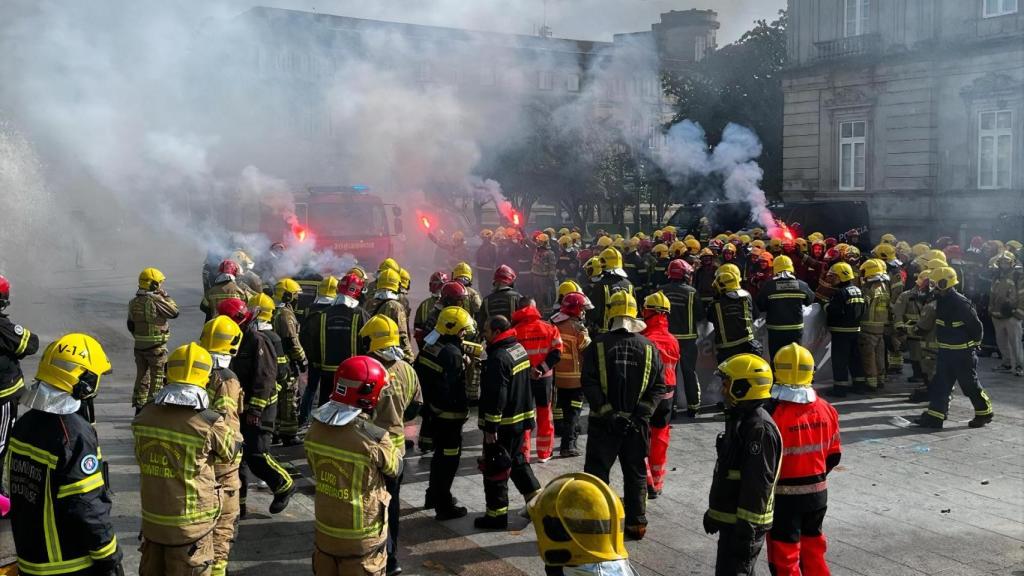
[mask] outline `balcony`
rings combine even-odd
[[[857,36],[846,37],[815,43],[818,52],[816,58],[820,61],[835,60],[850,57],[870,55],[881,53],[881,34],[867,34]]]

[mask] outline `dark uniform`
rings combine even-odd
[[[558,277],[561,281],[571,280],[576,279],[579,272],[580,265],[579,260],[579,253],[574,247],[571,247],[560,250],[556,265]]]
[[[679,343],[681,358],[678,365],[685,394],[686,407],[687,411],[695,411],[700,408],[701,392],[696,370],[698,352],[697,343],[698,336],[697,331],[698,324],[706,319],[705,308],[695,288],[681,281],[661,285],[659,290],[663,292],[672,304],[669,316],[669,330]],[[678,407],[680,395],[676,395]]]
[[[633,249],[623,255],[623,267],[631,284],[639,290],[645,286],[645,282],[648,278],[646,272],[647,272],[645,260],[638,250]],[[641,299],[638,295],[637,300]]]
[[[20,324],[13,323],[6,314],[0,311],[0,458],[4,457],[9,436],[18,411],[18,400],[21,396],[24,388],[24,379],[20,364],[21,359],[36,353],[39,347],[38,337]]]
[[[495,289],[490,294],[483,298],[480,308],[475,319],[478,326],[485,326],[487,321],[494,316],[501,315],[510,319],[513,313],[518,309],[520,300],[522,296],[513,286],[502,286]]]
[[[772,527],[774,507],[774,490],[779,474],[783,448],[780,433],[770,414],[765,410],[763,401],[740,402],[730,413],[724,431],[716,440],[717,458],[709,498],[709,509],[704,517],[705,529],[710,533],[720,531],[715,576],[732,576],[753,574],[755,561],[763,546],[766,534]]]
[[[655,287],[660,286],[668,282],[667,273],[668,266],[672,259],[666,256],[662,258],[655,258],[651,263],[648,269],[648,286]]]
[[[766,327],[768,331],[769,351],[769,358],[773,358],[778,350],[791,343],[800,344],[803,334],[803,307],[814,304],[814,293],[805,282],[789,275],[778,275],[762,283],[756,299],[757,308],[766,314]]]
[[[588,311],[586,318],[593,333],[604,333],[608,331],[608,321],[605,316],[607,303],[611,295],[619,291],[626,291],[635,296],[633,286],[628,279],[606,271],[598,281],[591,286],[586,294],[595,309]]]
[[[975,418],[972,423],[990,420],[993,413],[992,403],[986,391],[982,388],[977,375],[977,350],[981,343],[983,331],[981,322],[971,302],[954,288],[938,294],[936,312],[936,338],[938,346],[936,375],[929,389],[929,407],[926,414],[942,421],[947,417],[951,391],[955,383],[959,383],[961,390],[971,402],[975,411]]]
[[[718,294],[715,296],[706,313],[708,320],[714,325],[717,360],[720,363],[737,354],[746,353],[761,354],[761,345],[754,337],[753,320],[757,315],[757,309],[750,294],[743,289]]]
[[[593,344],[584,349],[581,380],[583,391],[591,407],[588,425],[588,438],[584,471],[608,482],[611,467],[618,457],[623,472],[625,519],[626,526],[646,526],[646,459],[650,446],[650,419],[660,399],[666,391],[663,376],[663,368],[657,348],[644,336],[623,330],[617,330],[598,337]]]
[[[489,239],[485,239],[475,253],[476,275],[482,278],[490,278],[494,273],[498,265],[498,255],[497,246]]]
[[[308,363],[305,353],[300,341],[300,325],[290,304],[284,303],[276,307],[273,322],[274,331],[281,340],[287,359],[287,374],[278,395],[278,411],[276,421],[276,434],[287,442],[298,434],[298,416],[297,411],[299,374],[307,371]]]
[[[859,288],[850,282],[837,284],[830,299],[824,306],[827,325],[831,335],[831,348],[834,389],[837,395],[843,395],[851,385],[851,377],[853,383],[864,383],[864,379],[858,344],[861,318],[865,307],[865,301]]]
[[[427,499],[439,514],[450,512],[456,505],[451,493],[451,486],[458,471],[462,442],[462,427],[469,415],[465,385],[465,368],[460,338],[453,336],[441,336],[436,343],[425,347],[417,357],[414,366],[419,377],[425,402],[424,411],[429,411],[434,452],[431,462]]]
[[[310,365],[306,388],[319,389],[318,406],[327,402],[334,388],[334,374],[338,366],[345,360],[353,356],[366,354],[367,350],[358,334],[370,316],[366,310],[360,307],[349,308],[340,302],[321,311],[311,314],[303,325],[302,332],[302,345]],[[314,398],[314,391],[304,393],[300,413],[300,420],[305,421],[308,417]]]
[[[309,312],[316,298],[319,286],[324,278],[319,274],[308,272],[293,278],[303,290],[295,298],[294,308],[296,316],[300,322],[304,322],[309,316]]]

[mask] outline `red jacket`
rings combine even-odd
[[[681,357],[680,348],[677,340],[668,330],[668,316],[664,314],[659,314],[645,320],[647,326],[642,334],[650,340],[657,348],[664,368],[663,372],[664,382],[667,388],[674,388],[676,384],[676,367]]]
[[[817,398],[811,403],[802,403],[780,400],[771,414],[780,431],[784,447],[781,468],[776,488],[776,495],[802,495],[823,493],[827,488],[826,474],[839,462],[841,451],[838,414],[833,406],[823,399]]]
[[[512,321],[517,340],[526,350],[533,368],[541,367],[542,377],[551,376],[554,367],[560,359],[563,346],[559,329],[550,323],[542,319],[539,311],[534,305],[513,312]]]

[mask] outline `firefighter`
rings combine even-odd
[[[390,499],[388,510],[387,575],[401,573],[397,555],[399,532],[400,504],[400,489],[404,474],[404,458],[406,451],[405,424],[415,419],[423,402],[419,381],[414,369],[406,360],[401,348],[398,326],[388,316],[378,315],[371,318],[359,332],[359,337],[369,341],[366,345],[370,357],[380,362],[388,372],[389,382],[381,392],[377,404],[372,411],[372,420],[374,424],[387,431],[398,458],[398,469],[394,477],[385,477],[385,483]]]
[[[580,281],[587,292],[601,279],[602,271],[599,257],[591,257],[582,264],[581,269],[581,273]]]
[[[655,289],[665,283],[667,279],[667,269],[671,260],[669,253],[669,247],[663,244],[657,244],[652,249],[651,253],[653,258],[648,267],[648,275],[647,286],[651,289]]]
[[[465,387],[465,365],[462,346],[463,339],[474,327],[472,317],[463,307],[449,306],[440,312],[434,331],[425,339],[426,345],[417,357],[414,365],[422,386],[425,403],[425,411],[429,411],[434,454],[431,462],[425,507],[435,509],[435,519],[443,521],[463,517],[468,511],[459,505],[451,493],[452,482],[458,471],[462,444],[462,427],[468,416],[468,404]]]
[[[541,313],[533,299],[525,296],[519,303],[519,309],[514,312],[511,319],[517,341],[526,349],[531,367],[528,377],[536,409],[536,427],[537,431],[536,450],[538,461],[542,463],[547,462],[552,456],[554,444],[554,430],[551,410],[553,389],[553,370],[560,360],[562,351],[562,342],[558,328],[542,319]],[[526,461],[529,462],[531,432],[528,428],[524,433],[522,448]]]
[[[231,254],[229,259],[235,262],[239,268],[239,274],[236,276],[240,286],[244,287],[248,291],[250,295],[263,292],[262,279],[253,272],[254,262],[243,250],[237,250]]]
[[[122,557],[110,518],[111,502],[103,472],[103,462],[95,429],[78,413],[81,401],[96,394],[102,376],[112,370],[101,344],[86,334],[67,334],[47,347],[40,362],[35,380],[25,391],[21,401],[29,410],[14,423],[4,464],[5,491],[10,497],[10,520],[20,573],[29,575],[68,574],[83,576],[123,576]],[[30,336],[33,346],[38,345],[35,336]]]
[[[484,432],[483,454],[478,463],[484,477],[486,513],[474,520],[474,527],[482,529],[506,529],[508,525],[508,482],[510,478],[528,503],[540,492],[540,485],[533,473],[523,449],[524,440],[534,425],[534,396],[531,390],[531,363],[526,349],[517,339],[517,334],[508,319],[500,314],[490,318],[484,326],[483,333],[487,341],[487,358],[484,363],[478,425]]]
[[[916,325],[920,318],[925,302],[925,298],[930,290],[927,279],[923,280],[919,277],[913,288],[902,291],[893,304],[893,320],[894,328],[899,338],[907,348],[913,374],[906,379],[910,383],[923,383],[923,376],[921,364],[922,342],[919,335],[911,331],[911,327]]]
[[[760,342],[754,338],[753,320],[757,315],[757,309],[750,294],[740,287],[740,279],[737,273],[731,269],[727,268],[719,271],[714,283],[716,294],[705,315],[714,327],[716,354],[719,362],[723,362],[728,358],[736,354],[749,353],[759,354],[761,347]]]
[[[581,380],[583,390],[591,409],[588,424],[588,438],[584,470],[607,482],[612,465],[618,458],[623,472],[625,509],[625,535],[634,540],[642,539],[646,532],[646,457],[650,448],[649,425],[659,399],[665,392],[662,364],[654,345],[640,333],[645,325],[636,318],[637,303],[630,293],[621,291],[613,294],[608,301],[609,330],[584,351]]]
[[[884,338],[885,327],[889,320],[891,309],[889,297],[888,280],[884,263],[876,259],[869,259],[861,265],[862,282],[861,289],[865,302],[865,306],[860,326],[861,330],[858,339],[858,344],[864,376],[864,386],[859,386],[856,382],[853,388],[854,393],[871,393],[884,387],[886,379],[886,360]]]
[[[936,337],[938,348],[936,374],[935,379],[929,387],[929,408],[915,422],[918,426],[941,429],[947,416],[953,385],[959,383],[962,393],[971,400],[976,416],[967,424],[971,428],[981,428],[993,420],[993,408],[990,398],[979,382],[977,374],[977,350],[980,345],[983,331],[980,320],[971,302],[954,288],[959,283],[956,271],[949,267],[941,267],[932,271],[929,276],[938,291],[936,307]]]
[[[382,391],[389,383],[388,371],[376,360],[366,356],[355,356],[342,361],[335,374],[336,383],[329,400],[312,414],[314,420],[304,441],[307,458],[316,482],[316,492],[314,498],[315,529],[312,569],[317,576],[382,576],[387,568],[389,523],[398,520],[387,516],[390,498],[386,488],[387,479],[396,478],[400,459],[387,430],[373,423],[367,414],[377,406]]]
[[[698,353],[697,344],[698,335],[697,330],[698,324],[704,322],[706,311],[695,288],[689,284],[694,270],[684,259],[677,259],[669,263],[667,271],[668,282],[659,288],[667,296],[671,305],[668,321],[670,333],[675,337],[679,346],[681,358],[678,367],[682,379],[685,396],[675,395],[675,405],[681,407],[685,401],[686,416],[695,418],[700,408],[701,393],[696,371],[696,365]]]
[[[646,276],[646,264],[644,258],[639,249],[641,241],[639,238],[634,237],[625,242],[625,252],[623,256],[623,267],[631,284],[639,289],[645,286],[648,279]]]
[[[481,243],[476,252],[475,259],[477,274],[482,277],[486,277],[493,274],[498,265],[498,258],[497,247],[494,241],[494,231],[487,229],[483,229],[480,233]]]
[[[680,360],[680,348],[678,342],[669,330],[669,315],[671,311],[671,303],[665,293],[658,291],[644,299],[643,316],[646,327],[641,333],[657,347],[663,367],[663,379],[666,391],[660,398],[656,398],[658,403],[650,420],[650,449],[647,470],[647,495],[649,499],[654,499],[661,495],[664,484],[670,436],[669,425],[671,421],[675,395],[677,366]]]
[[[765,406],[770,397],[773,379],[770,364],[755,354],[740,354],[730,358],[718,366],[728,419],[725,424],[725,431],[716,439],[717,457],[709,498],[709,507],[704,516],[704,529],[709,534],[719,533],[715,575],[752,575],[767,532],[772,528],[775,484],[779,474],[783,447],[779,430]]]
[[[493,291],[487,296],[483,298],[479,312],[476,316],[477,325],[484,326],[492,316],[501,315],[510,318],[519,307],[519,302],[522,296],[515,288],[515,282],[518,276],[513,269],[506,265],[501,265],[495,270],[492,283]]]
[[[533,280],[532,294],[537,299],[538,308],[549,314],[555,303],[558,282],[557,271],[557,258],[554,252],[550,249],[548,234],[539,234],[536,239],[536,247],[531,268],[531,273]]]
[[[224,260],[219,266],[217,275],[211,287],[207,290],[201,303],[200,308],[206,316],[206,322],[216,316],[219,303],[224,300],[234,298],[247,302],[251,293],[248,289],[236,283],[236,278],[240,271],[238,264],[231,260]]]
[[[579,419],[583,406],[583,392],[581,386],[581,369],[582,353],[591,342],[585,323],[585,313],[587,302],[585,295],[578,291],[566,294],[562,299],[558,310],[550,320],[558,328],[562,344],[562,351],[559,361],[554,367],[554,384],[556,392],[555,423],[557,432],[561,431],[561,444],[559,454],[561,458],[576,457],[581,455],[577,445],[579,434]]]
[[[321,280],[317,286],[316,296],[310,305],[307,310],[306,317],[310,317],[317,313],[329,308],[337,298],[339,281],[336,277],[329,275]]]
[[[454,267],[452,277],[454,281],[463,285],[467,293],[461,304],[470,314],[474,318],[479,316],[482,305],[482,299],[480,294],[472,285],[473,276],[471,267],[466,262],[460,262]],[[467,396],[470,406],[475,406],[479,399],[480,389],[480,362],[474,355],[470,355],[471,362],[465,371],[467,380],[466,387]],[[476,348],[482,350],[481,340],[483,335],[474,332],[467,335],[466,342],[476,344]]]
[[[414,333],[414,337],[420,347],[422,346],[424,337],[428,334],[433,327],[428,325],[428,320],[440,300],[440,294],[442,286],[449,281],[448,276],[444,271],[435,271],[430,277],[428,284],[429,296],[418,305],[413,321]]]
[[[833,387],[828,394],[834,397],[841,398],[846,396],[851,387],[851,382],[856,385],[864,382],[858,340],[861,329],[861,321],[866,307],[864,298],[860,288],[854,285],[855,276],[852,268],[847,262],[837,262],[831,266],[826,282],[835,290],[824,306],[826,321],[831,337],[831,358],[833,373]]]
[[[309,364],[300,340],[300,325],[291,306],[301,289],[299,285],[293,280],[286,278],[277,282],[274,288],[274,296],[276,304],[272,321],[275,332],[281,340],[288,359],[288,374],[278,393],[278,412],[275,424],[275,434],[285,446],[299,445],[298,434],[298,418],[297,414],[299,373],[307,373]]]
[[[893,316],[893,307],[905,289],[905,274],[902,268],[902,263],[896,258],[896,249],[892,243],[882,242],[871,251],[872,257],[882,261],[886,268],[886,274],[889,279],[888,283],[890,310],[890,315],[886,324],[884,334],[884,345],[886,357],[886,374],[901,374],[904,360],[903,349],[905,345],[903,333],[897,329]]]
[[[266,483],[275,496],[269,510],[274,515],[284,510],[295,490],[293,479],[268,452],[277,410],[277,385],[287,374],[287,358],[284,354],[282,344],[270,324],[274,306],[273,300],[265,294],[258,294],[249,301],[252,314],[249,322],[243,327],[244,335],[237,354],[230,363],[230,368],[237,376],[243,388],[245,399],[241,429],[244,441],[243,467],[240,473],[242,484],[240,492],[240,516],[245,517],[247,488],[245,467]]]
[[[835,409],[825,399],[817,397],[812,386],[814,374],[814,359],[811,352],[794,342],[782,348],[774,357],[774,384],[770,393],[775,402],[770,411],[779,431],[784,448],[778,480],[775,489],[775,510],[771,529],[767,536],[768,560],[772,573],[779,576],[826,575],[830,573],[825,557],[827,544],[822,528],[827,506],[827,476],[841,460],[839,417]]]
[[[169,339],[169,320],[178,317],[179,311],[177,304],[164,291],[163,284],[167,277],[156,268],[146,268],[140,273],[137,293],[129,304],[127,325],[134,338],[134,353],[137,370],[131,405],[138,411],[144,404],[148,403],[159,390],[161,386],[167,355],[166,345]]]
[[[310,364],[306,388],[302,395],[299,418],[301,424],[307,422],[315,401],[317,406],[327,401],[333,389],[333,374],[344,359],[367,352],[357,334],[370,316],[359,304],[358,297],[363,291],[364,282],[357,274],[348,274],[342,278],[339,284],[339,294],[332,305],[323,311],[309,315],[302,328],[302,344]]]
[[[22,325],[12,322],[6,312],[11,300],[11,284],[4,276],[0,275],[0,458],[5,457],[8,440],[8,436],[14,422],[17,418],[18,402],[24,387],[24,379],[19,360],[37,353],[39,346],[38,337]]]
[[[245,405],[241,384],[229,367],[232,359],[237,353],[242,340],[242,330],[234,321],[224,316],[219,316],[205,324],[198,344],[210,353],[213,367],[206,389],[209,397],[209,408],[221,414],[236,438],[241,439],[241,408]],[[243,454],[239,453],[228,463],[218,463],[213,466],[217,483],[221,488],[221,511],[214,529],[214,556],[211,576],[226,576],[230,550],[233,543],[240,511],[240,500],[241,480],[238,474]]]
[[[794,266],[790,257],[783,255],[774,259],[773,266],[774,276],[762,285],[756,299],[757,308],[766,314],[766,327],[768,331],[769,354],[772,358],[783,347],[791,343],[800,343],[803,335],[803,308],[811,306],[814,302],[814,294],[806,283],[796,277]]]
[[[558,240],[558,244],[560,248],[557,260],[556,270],[558,279],[573,279],[577,277],[579,273],[579,252],[572,237],[568,234],[561,236]]]
[[[1004,251],[996,259],[995,273],[990,290],[988,305],[1002,362],[996,370],[1012,372],[1018,377],[1024,376],[1024,349],[1022,349],[1022,319],[1024,319],[1024,282],[1019,278],[1020,274],[1015,270],[1016,258],[1012,252]]]
[[[401,268],[399,272],[399,289],[398,293],[400,302],[403,306],[405,310],[405,314],[407,319],[412,316],[412,311],[408,296],[411,289],[411,274],[406,268]]]
[[[210,409],[210,402],[206,389],[213,365],[212,356],[195,342],[175,349],[168,359],[167,383],[151,404],[145,405],[132,423],[136,459],[140,469],[140,494],[142,515],[140,576],[182,576],[207,573],[215,559],[215,532],[223,505],[214,465],[231,463],[238,453],[240,440],[220,413]]]
[[[710,305],[715,298],[716,293],[715,286],[715,279],[717,272],[718,266],[713,253],[709,248],[704,248],[699,253],[699,263],[694,273],[694,286],[697,290],[703,303],[706,306]]]
[[[622,268],[622,255],[615,248],[607,247],[599,254],[600,271],[600,279],[590,287],[590,291],[587,295],[595,308],[587,318],[592,331],[605,334],[609,329],[610,319],[607,315],[607,306],[613,293],[624,291],[635,298],[633,285],[629,281],[626,273]]]
[[[762,286],[766,283],[773,277],[774,257],[772,253],[765,251],[759,254],[756,261],[756,271],[751,275],[747,277],[745,285],[752,296],[756,301]]]
[[[382,314],[392,319],[399,328],[401,346],[407,357],[413,357],[412,349],[408,332],[408,320],[404,307],[399,300],[398,294],[400,279],[400,274],[396,271],[389,269],[383,269],[376,278],[375,291],[370,306],[370,316]]]
[[[928,402],[929,398],[928,390],[935,378],[937,362],[938,343],[936,338],[937,296],[930,279],[932,270],[923,270],[918,275],[918,281],[922,291],[922,305],[918,321],[908,326],[908,335],[918,337],[921,342],[921,368],[923,384],[917,386],[910,394],[909,401],[915,403]]]

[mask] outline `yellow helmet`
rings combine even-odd
[[[155,268],[150,267],[144,269],[140,274],[138,280],[138,285],[141,290],[154,291],[166,280],[166,276],[159,270]]]
[[[397,270],[387,269],[379,271],[376,281],[376,290],[385,290],[398,293],[400,283],[400,274]]]
[[[600,259],[597,257],[592,257],[583,265],[583,269],[588,278],[592,278],[602,275],[603,269]]]
[[[348,270],[347,274],[353,274],[365,281],[367,278],[367,274],[364,268],[357,265]]]
[[[695,252],[700,250],[701,246],[699,241],[693,237],[689,237],[683,241],[685,245],[690,251]]]
[[[956,270],[947,266],[935,269],[931,272],[930,277],[931,282],[935,284],[942,292],[950,289],[958,284],[958,278]]]
[[[641,242],[641,237],[634,236],[626,241],[626,245],[629,249],[634,250],[638,248]]]
[[[676,240],[670,245],[669,250],[673,257],[679,257],[685,254],[688,248],[684,241]]]
[[[1015,252],[1019,252],[1024,245],[1019,241],[1015,240],[1011,240],[1005,243],[1005,247],[1010,249]]]
[[[629,294],[629,292],[624,290],[620,290],[611,295],[607,303],[607,310],[606,315],[609,320],[613,318],[622,317],[628,317],[635,318],[638,312],[637,303],[633,295]]]
[[[932,249],[925,253],[924,257],[929,260],[939,260],[945,263],[948,262],[945,253],[941,250],[936,249]]]
[[[373,352],[385,349],[400,346],[399,327],[390,317],[384,315],[378,314],[369,319],[359,331],[360,338],[370,338],[369,351]]]
[[[769,398],[773,382],[772,370],[768,362],[758,355],[747,353],[733,356],[718,366],[718,374],[722,379],[727,404],[732,405],[745,401],[761,400]]]
[[[927,243],[918,243],[913,245],[911,249],[912,254],[916,257],[919,257],[925,255],[929,251],[930,247]]]
[[[739,268],[736,264],[730,263],[726,263],[721,266],[717,269],[716,274],[719,273],[730,272],[734,274],[738,277],[741,277],[741,273]]]
[[[759,239],[764,236],[764,231],[761,227],[756,227],[751,230],[751,234],[754,238]]]
[[[719,269],[714,280],[714,286],[721,292],[736,291],[740,289],[740,279],[739,275],[729,270],[723,270]]]
[[[608,236],[603,236],[597,240],[597,246],[601,248],[606,248],[610,247],[613,243],[613,239]]]
[[[491,230],[485,228],[480,231],[479,236],[484,239],[488,239],[493,237],[495,233]]]
[[[837,277],[840,282],[845,282],[852,281],[855,277],[852,267],[847,262],[838,262],[830,266],[829,273]]]
[[[573,473],[560,476],[546,485],[529,512],[537,533],[537,543],[541,558],[546,566],[578,566],[627,559],[628,553],[624,545],[624,510],[620,499],[608,485],[597,477],[584,473]]]
[[[459,306],[450,306],[443,309],[439,315],[435,328],[441,335],[457,335],[466,330],[470,330],[474,325],[473,319],[467,310]]]
[[[580,233],[578,232],[573,232],[569,234],[575,243],[576,242],[580,241],[582,237]]]
[[[555,235],[556,233],[555,229],[552,227],[548,227],[543,230],[544,234],[545,233],[550,237]]]
[[[473,271],[469,264],[465,262],[460,262],[453,268],[452,279],[456,280],[460,278],[465,278],[466,280],[471,282],[473,278]]]
[[[781,255],[773,259],[773,274],[779,274],[783,272],[795,273],[795,269],[791,258],[785,255]]]
[[[741,236],[740,234],[740,240],[743,245],[745,245],[749,244],[752,240],[750,236],[746,234],[742,234]]]
[[[600,253],[599,258],[603,270],[610,270],[621,269],[623,265],[622,255],[616,248],[607,248]]]
[[[758,248],[763,250],[765,248],[765,244],[763,240],[759,239],[755,239],[750,242],[750,246]]]
[[[398,272],[400,267],[396,261],[392,258],[388,257],[381,262],[378,268],[378,274],[385,269],[389,269]]]
[[[546,233],[541,233],[536,236],[535,241],[536,244],[541,245],[547,244],[550,240],[550,235]]]
[[[571,231],[566,227],[563,227],[558,230],[558,235],[561,236],[565,236],[570,235]]]
[[[884,244],[892,245],[896,245],[896,237],[890,233],[886,233],[881,236],[880,242]]]
[[[896,243],[895,247],[898,253],[912,254],[912,249],[909,243],[901,240]]]
[[[570,247],[573,243],[573,239],[568,235],[564,235],[558,239],[558,243],[562,248],[566,248]]]
[[[669,247],[664,244],[656,244],[652,249],[652,253],[658,258],[668,257],[669,252]]]
[[[36,373],[37,379],[72,395],[79,400],[95,396],[101,376],[112,372],[112,366],[100,343],[90,336],[82,333],[72,333],[63,336],[46,347]]]
[[[875,247],[872,251],[873,256],[886,262],[890,262],[896,258],[896,247],[892,244],[883,242]]]
[[[813,380],[815,365],[814,357],[809,350],[796,343],[791,343],[778,350],[773,359],[775,383],[788,386],[810,386]]]
[[[337,298],[337,293],[338,279],[329,275],[321,281],[318,287],[317,293],[319,297],[333,298]]]
[[[410,289],[411,285],[411,276],[408,270],[401,268],[399,272],[400,281],[399,286],[401,290],[406,292]]]
[[[563,282],[559,285],[558,292],[558,298],[561,299],[566,295],[570,293],[582,293],[583,291],[579,284],[571,280]]]
[[[209,352],[196,343],[192,342],[176,349],[169,355],[166,365],[166,379],[168,383],[186,384],[206,389],[213,365],[212,357]]]
[[[923,281],[926,282],[930,282],[931,278],[932,270],[930,269],[924,269],[919,272],[917,276],[917,280],[919,283]]]
[[[242,250],[235,250],[229,259],[233,261],[244,271],[246,271],[252,268],[254,264],[253,260]]]
[[[868,279],[887,273],[885,263],[878,259],[869,259],[861,264],[860,271],[863,278]]]
[[[288,278],[284,278],[277,282],[274,289],[274,298],[279,302],[291,302],[297,295],[301,293],[301,287],[295,280]]]
[[[825,239],[824,235],[820,232],[813,232],[806,238],[811,242],[823,242]]]
[[[781,238],[771,238],[769,241],[769,249],[778,251],[782,249],[783,244]]]
[[[937,259],[933,260],[929,260],[925,259],[923,262],[924,267],[932,270],[948,266],[947,263],[941,260]]]
[[[645,298],[643,306],[645,310],[653,310],[662,313],[669,313],[671,309],[671,303],[667,296],[661,291],[659,291],[649,295]]]
[[[677,233],[677,228],[672,225],[668,225],[663,227],[663,232],[668,232],[674,235]]]
[[[218,316],[204,325],[199,342],[201,346],[211,353],[236,355],[242,338],[242,331],[235,321],[226,316]]]
[[[248,304],[249,308],[254,310],[255,317],[260,321],[267,322],[271,321],[275,306],[273,299],[269,296],[261,292],[250,297]]]

